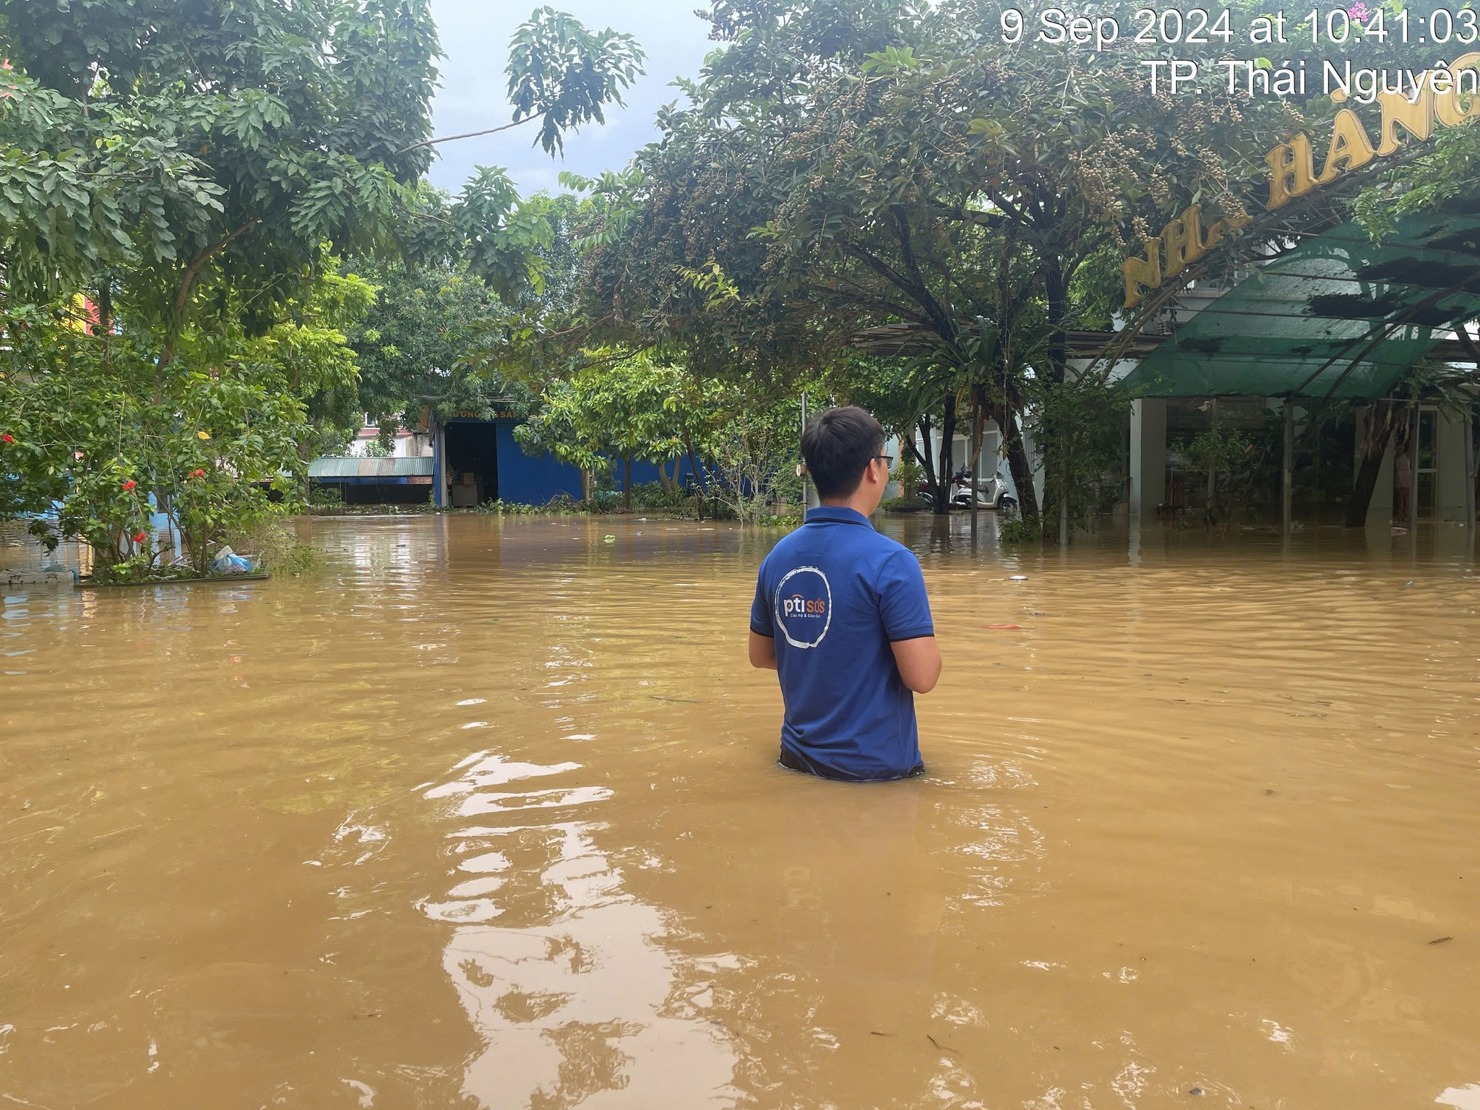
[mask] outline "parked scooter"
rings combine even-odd
[[[974,495],[978,510],[1010,512],[1017,508],[1017,500],[1008,492],[1005,480],[999,475],[973,480],[966,467],[962,467],[952,477],[950,484],[950,505],[952,509],[971,509]],[[917,487],[917,495],[926,500],[930,498],[929,484],[922,482]]]

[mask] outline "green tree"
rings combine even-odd
[[[425,411],[432,410],[442,416],[489,410],[516,393],[522,405],[525,391],[498,374],[495,360],[483,360],[476,368],[469,359],[515,316],[464,263],[418,264],[406,261],[375,262],[367,260],[356,266],[378,289],[374,310],[350,336],[361,371],[350,400],[358,413],[365,413],[387,431],[418,426]]]
[[[1290,118],[1217,89],[1173,98],[1151,92],[1141,63],[1151,56],[1127,42],[1111,50],[1007,41],[997,15],[964,2],[920,5],[880,0],[842,10],[829,3],[717,2],[710,15],[727,47],[686,90],[690,103],[661,117],[662,141],[638,155],[642,177],[623,212],[627,232],[595,258],[599,301],[611,305],[613,325],[654,341],[678,342],[697,368],[720,374],[786,375],[843,365],[847,343],[863,336],[870,352],[905,351],[917,357],[911,377],[931,382],[948,444],[962,400],[972,398],[1002,426],[1026,514],[1035,515],[1029,464],[1017,431],[1031,402],[1030,381],[1064,382],[1069,373],[1068,330],[1105,320],[1105,287],[1120,285],[1110,261],[1193,199],[1236,215],[1276,126]],[[1040,426],[1052,469],[1076,439]],[[1134,26],[1129,7],[1111,5],[1125,27]],[[905,390],[924,411],[928,391]],[[932,468],[942,476],[954,462],[947,455]],[[1038,7],[1023,6],[1030,25]]]
[[[5,356],[0,406],[10,443],[0,465],[0,487],[9,509],[36,512],[56,503],[61,535],[77,535],[92,547],[98,577],[126,579],[152,571],[163,554],[148,524],[153,510],[170,509],[181,527],[195,571],[202,574],[223,532],[267,510],[270,488],[291,495],[299,432],[305,427],[302,406],[281,383],[292,367],[281,362],[281,336],[237,344],[188,332],[181,343],[194,359],[198,343],[212,346],[211,372],[171,373],[159,390],[152,351],[125,336],[90,336],[65,323],[24,329]],[[37,525],[37,532],[53,544],[58,535]]]
[[[594,484],[610,474],[615,461],[624,462],[624,505],[630,509],[630,467],[633,459],[656,463],[664,489],[674,489],[679,458],[693,456],[697,440],[707,431],[710,417],[700,390],[682,367],[656,364],[649,355],[597,350],[589,353],[586,365],[569,377],[557,379],[548,384],[528,422],[515,429],[516,440],[534,450],[544,450],[582,471],[589,501]]]
[[[0,426],[14,428],[0,475],[0,513],[31,512],[60,501],[63,528],[81,533],[110,564],[152,559],[136,537],[144,496],[179,509],[197,561],[230,516],[253,510],[259,482],[282,483],[301,462],[314,431],[304,417],[307,398],[321,432],[345,425],[356,366],[343,331],[368,301],[366,283],[334,275],[338,254],[404,251],[444,258],[466,252],[480,276],[510,295],[540,282],[540,254],[553,237],[541,205],[519,201],[497,171],[485,171],[450,205],[415,184],[428,164],[429,100],[435,79],[436,36],[425,0],[303,0],[208,0],[182,8],[166,0],[95,0],[85,4],[5,4],[1,45],[14,67],[0,71],[0,259],[7,285],[0,317],[8,357],[0,395]],[[509,69],[517,119],[540,118],[542,143],[552,149],[562,128],[592,119],[630,78],[641,55],[626,37],[592,33],[544,8],[519,31]]]
[[[773,504],[786,500],[798,505],[801,491],[799,440],[801,407],[799,394],[791,389],[777,393],[742,382],[714,382],[708,389],[714,406],[704,450],[718,472],[710,487],[711,496],[727,506],[742,523],[761,523],[771,517]]]
[[[175,515],[195,568],[202,573],[221,536],[269,509],[268,490],[285,495],[292,506],[312,432],[306,401],[327,392],[352,388],[357,367],[343,329],[359,318],[373,301],[373,288],[355,277],[323,276],[286,307],[285,318],[260,335],[248,336],[237,326],[225,330],[188,327],[178,338],[178,362],[172,373],[160,376],[147,330],[97,333],[71,311],[31,312],[12,328],[11,342],[0,354],[0,418],[15,446],[0,466],[0,513],[38,513],[57,505],[62,534],[77,534],[92,546],[101,574],[127,574],[150,569],[160,554],[146,525],[148,502]]]
[[[423,0],[382,0],[353,6],[322,0],[286,6],[265,0],[180,6],[160,1],[101,0],[92,4],[11,4],[5,13],[15,73],[4,129],[42,131],[43,140],[22,146],[5,134],[11,155],[0,164],[0,195],[20,196],[15,212],[4,220],[6,265],[31,279],[11,286],[18,294],[62,283],[89,290],[108,326],[117,300],[127,302],[132,324],[154,334],[160,373],[167,372],[184,328],[239,310],[249,331],[264,331],[305,273],[321,267],[328,245],[344,251],[390,240],[401,187],[415,181],[429,163],[426,150],[410,146],[427,133],[437,41]],[[34,216],[45,232],[26,234],[27,220]]]

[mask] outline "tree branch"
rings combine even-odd
[[[259,221],[252,219],[227,234],[215,243],[199,251],[186,270],[172,304],[172,319],[169,336],[164,345],[157,363],[157,370],[161,370],[172,360],[179,323],[194,285],[207,262],[237,238],[251,229]]]
[[[912,287],[906,278],[880,259],[856,244],[844,239],[839,240],[839,244],[845,252],[851,255],[886,280],[918,301],[918,291]]]
[[[910,321],[918,315],[906,307],[884,299],[874,298],[841,290],[817,289],[817,294],[822,298],[844,305],[851,305],[861,309],[871,310]]]
[[[1480,367],[1480,344],[1475,337],[1471,336],[1463,322],[1458,322],[1453,325],[1455,334],[1461,346],[1476,362]]]
[[[954,344],[958,333],[951,312],[930,292],[913,251],[912,236],[907,213],[903,205],[895,204],[889,207],[894,220],[902,257],[909,275],[917,289],[916,298],[939,336],[948,344]]]
[[[938,212],[943,218],[972,224],[990,229],[998,229],[1008,222],[1008,216],[1002,212],[987,212],[962,206],[938,207]]]
[[[420,148],[446,142],[489,135],[508,130],[539,118],[546,113],[541,112],[492,128],[466,133],[427,139],[407,146],[395,152],[395,157]]]
[[[1010,202],[1001,195],[1000,191],[989,187],[986,194],[998,208],[1015,222],[1026,225],[1031,222],[1030,218],[1024,211],[1020,205]]]
[[[187,269],[172,306],[172,310],[177,316],[182,312],[195,282],[207,262],[237,238],[251,229],[258,222],[255,218],[228,233],[215,243],[197,253]]]

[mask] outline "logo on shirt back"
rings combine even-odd
[[[789,645],[800,648],[815,648],[825,637],[831,622],[832,600],[830,584],[820,568],[804,565],[788,572],[781,580],[776,590],[774,603],[775,619]]]

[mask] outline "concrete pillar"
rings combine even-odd
[[[1143,398],[1133,401],[1130,420],[1130,515],[1134,518],[1154,519],[1157,506],[1165,500],[1166,458],[1166,400],[1157,398]]]

